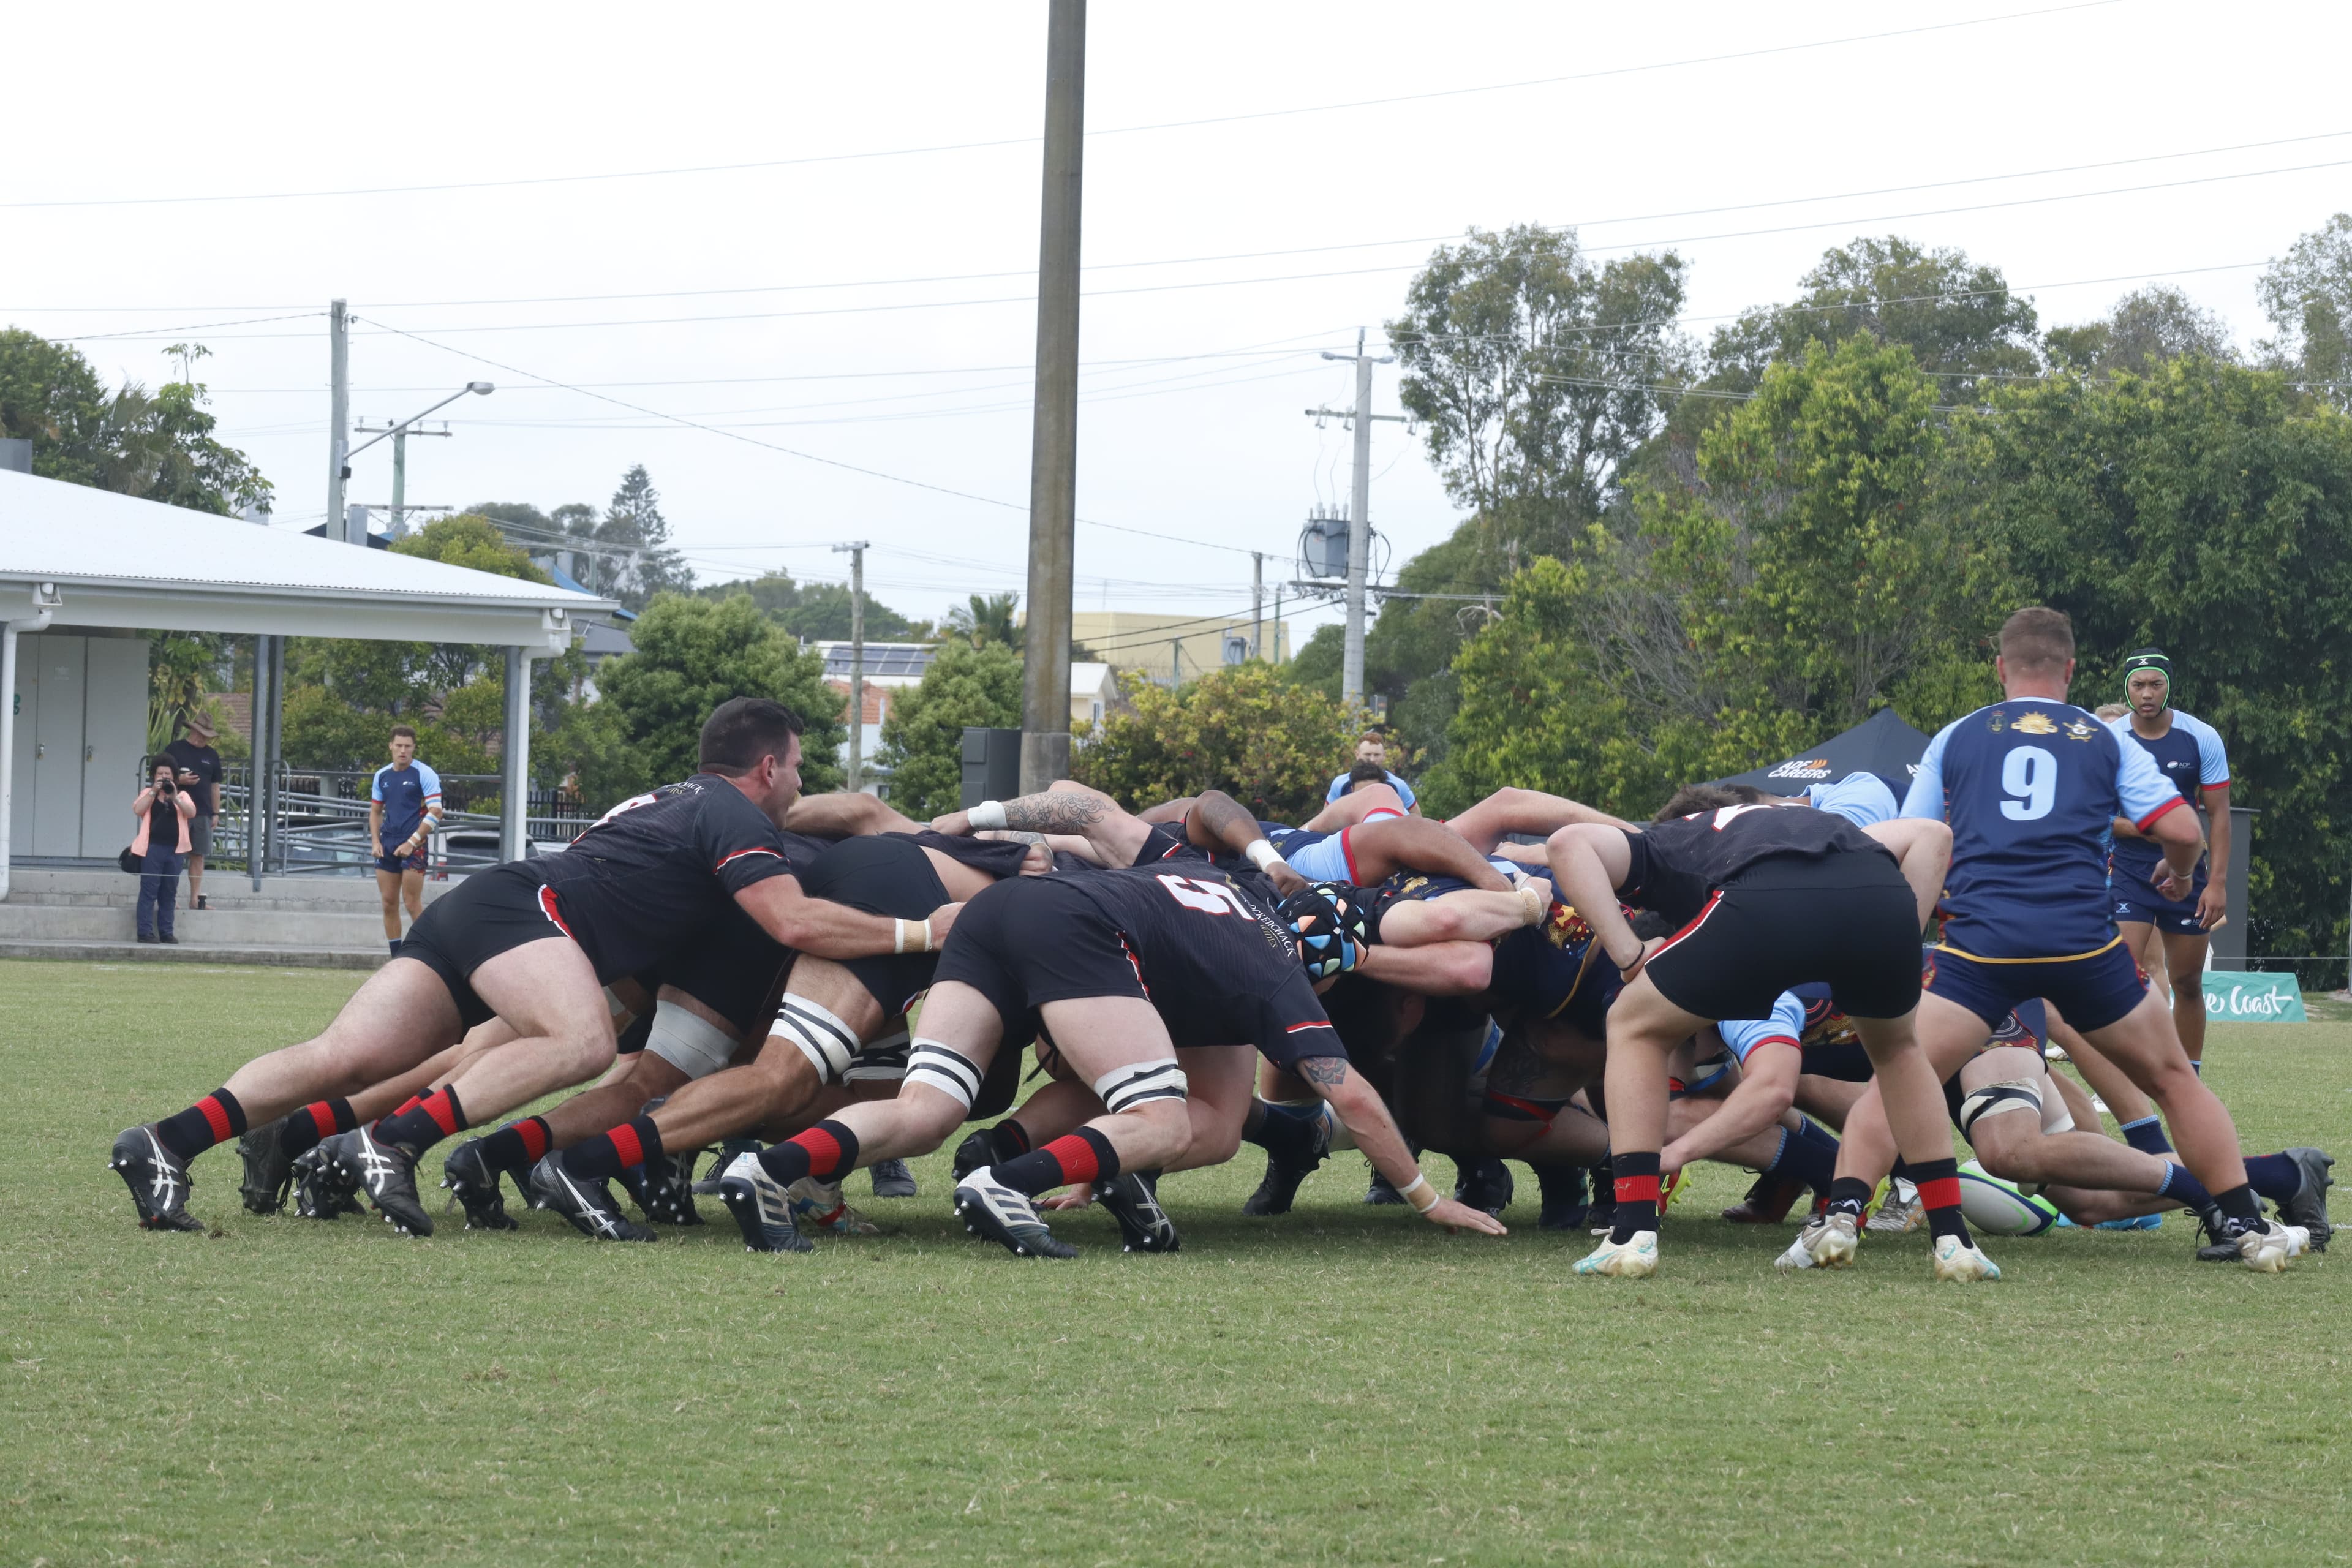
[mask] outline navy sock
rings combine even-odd
[[[2200,1213],[2212,1205],[2213,1198],[2199,1179],[2184,1166],[2167,1161],[2165,1164],[2166,1174],[2158,1190],[2158,1195],[2176,1198],[2193,1212]]]
[[[2201,1058],[2192,1058],[2190,1064],[2194,1072],[2201,1078],[2202,1066]]]
[[[2151,1154],[2160,1156],[2172,1152],[2173,1148],[2166,1135],[2159,1118],[2154,1114],[2119,1125],[2119,1130],[2126,1142],[2135,1149]]]
[[[1833,1152],[1839,1148],[1840,1142],[1837,1135],[1822,1124],[1808,1118],[1801,1118],[1797,1136],[1815,1144],[1825,1147]]]
[[[1834,1141],[1826,1149],[1799,1133],[1790,1132],[1784,1129],[1782,1144],[1779,1154],[1768,1170],[1769,1173],[1800,1179],[1813,1191],[1825,1191],[1833,1182],[1837,1150]]]
[[[157,1124],[156,1139],[184,1163],[212,1146],[245,1133],[247,1124],[244,1110],[231,1092],[223,1087],[191,1107]]]
[[[2246,1157],[2243,1162],[2250,1184],[2257,1194],[2276,1204],[2283,1204],[2292,1199],[2302,1190],[2302,1176],[2293,1162],[2284,1153]]]
[[[1630,1241],[1637,1232],[1657,1230],[1660,1194],[1660,1154],[1656,1152],[1630,1152],[1612,1154],[1615,1206],[1610,1240],[1619,1244]]]
[[[389,955],[394,957],[401,955],[404,939],[388,939]]]
[[[2243,1184],[2214,1195],[2214,1202],[2227,1218],[2259,1225],[2261,1218],[2259,1201],[2251,1184]]]
[[[1831,1212],[1843,1212],[1858,1220],[1872,1196],[1873,1185],[1857,1178],[1843,1177],[1832,1179],[1827,1193],[1828,1206]]]
[[[1316,1120],[1319,1120],[1322,1101],[1303,1108],[1254,1100],[1244,1129],[1244,1139],[1277,1156],[1294,1162],[1302,1162],[1312,1156]]]

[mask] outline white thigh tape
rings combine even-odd
[[[856,1033],[830,1011],[803,998],[785,994],[770,1032],[772,1037],[780,1036],[791,1040],[816,1069],[823,1082],[833,1083],[842,1079],[859,1044]]]
[[[982,1069],[967,1058],[939,1042],[918,1037],[910,1044],[905,1082],[908,1086],[920,1084],[957,1100],[968,1110],[972,1107],[984,1076]]]
[[[1188,1079],[1173,1058],[1160,1058],[1116,1069],[1095,1080],[1092,1088],[1110,1112],[1117,1113],[1153,1100],[1171,1099],[1181,1101],[1188,1097]]]
[[[1969,1093],[1961,1103],[1959,1121],[1963,1136],[1969,1136],[1977,1123],[1987,1117],[2010,1112],[2032,1111],[2040,1121],[2043,1103],[2037,1085],[2022,1081],[2007,1081],[1989,1085]]]
[[[725,1068],[738,1045],[734,1036],[676,1003],[658,1001],[646,1049],[696,1079]]]

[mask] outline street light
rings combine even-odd
[[[496,390],[493,384],[477,380],[418,414],[374,433],[371,439],[347,450],[342,474],[344,479],[351,478],[350,458],[388,437],[394,440],[394,460],[391,505],[393,535],[397,538],[404,523],[405,440],[410,434],[446,436],[447,432],[414,431],[410,428],[430,415],[466,395],[488,395]]]

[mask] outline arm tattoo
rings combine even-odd
[[[1347,1058],[1331,1057],[1311,1057],[1300,1059],[1297,1071],[1310,1084],[1321,1089],[1336,1087],[1346,1079],[1350,1068]]]
[[[1030,845],[1044,845],[1048,841],[1043,833],[1009,829],[993,831],[988,835],[1002,841]]]
[[[1007,827],[1040,833],[1084,834],[1087,827],[1106,816],[1108,808],[1099,798],[1072,791],[1046,791],[1003,802]]]

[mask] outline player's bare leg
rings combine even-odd
[[[2202,973],[2211,944],[2208,936],[2172,931],[2158,932],[2162,963],[2161,968],[2169,984],[2173,1026],[2186,1057],[2192,1064],[2201,1063],[2208,1017],[2204,1002]]]

